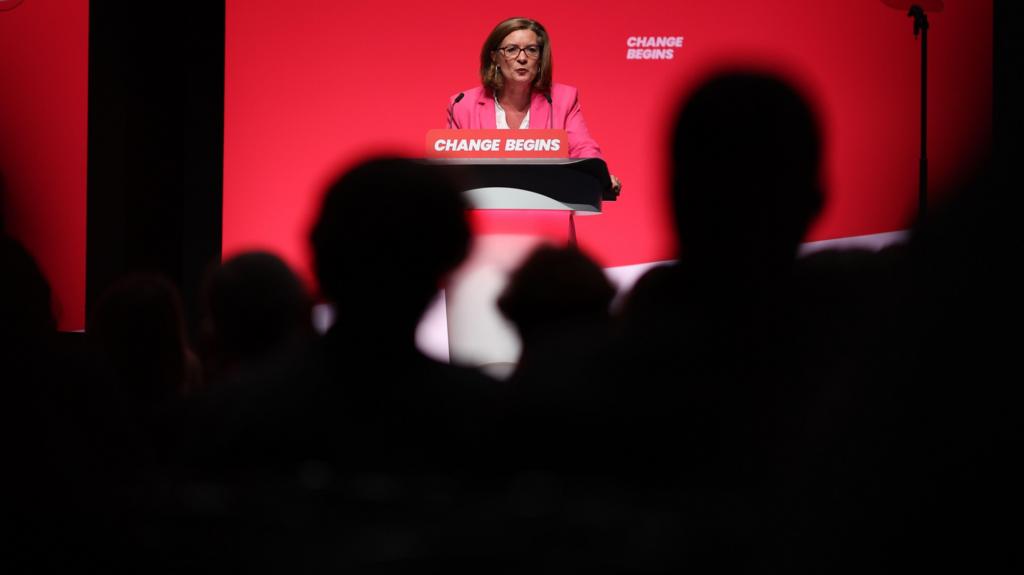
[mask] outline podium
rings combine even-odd
[[[519,357],[521,345],[514,327],[502,317],[496,306],[496,300],[507,284],[509,275],[541,244],[572,245],[576,242],[575,217],[600,215],[603,201],[615,201],[606,164],[599,158],[571,159],[564,156],[568,144],[560,146],[562,158],[527,150],[510,154],[501,152],[513,138],[542,141],[565,136],[562,130],[432,130],[428,135],[428,163],[442,167],[461,186],[470,209],[468,214],[474,238],[471,254],[450,279],[444,293],[448,351],[450,362],[479,368],[500,379],[511,372]],[[441,139],[451,146],[452,141],[491,142],[484,158],[473,150],[444,152],[435,149]]]

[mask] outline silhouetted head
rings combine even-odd
[[[547,326],[599,322],[609,319],[610,304],[615,294],[615,290],[598,265],[577,249],[543,246],[533,252],[528,258],[511,276],[508,286],[498,300],[498,306],[504,316],[511,320],[525,340]]]
[[[95,341],[104,364],[112,372],[124,397],[142,400],[160,400],[184,393],[186,384],[187,354],[182,308],[177,289],[162,277],[148,274],[135,274],[120,279],[107,289],[100,298],[92,315],[89,330],[90,336]]]
[[[315,269],[322,293],[335,303],[338,322],[355,322],[366,328],[377,327],[409,335],[446,277],[466,256],[470,243],[470,234],[460,190],[438,167],[406,159],[383,158],[368,161],[347,172],[329,186],[311,237]]]
[[[675,128],[672,152],[674,214],[682,256],[700,262],[721,262],[759,269],[771,269],[791,264],[810,223],[819,212],[823,202],[820,180],[821,143],[818,126],[810,106],[794,88],[774,77],[753,73],[731,73],[716,76],[701,85],[684,103]]]
[[[301,281],[283,260],[273,254],[265,252],[250,252],[238,255],[224,262],[211,273],[206,286],[206,300],[208,316],[218,351],[228,357],[237,359],[258,358],[282,346],[292,338],[311,331],[309,297]]]
[[[0,283],[0,333],[3,341],[20,341],[28,339],[35,341],[55,333],[57,323],[53,311],[50,286],[33,257],[18,241],[0,233],[0,268],[3,272],[3,279]]]

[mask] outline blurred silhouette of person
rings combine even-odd
[[[524,341],[523,359],[528,361],[532,343],[541,346],[546,345],[545,339],[561,330],[596,327],[605,328],[610,321],[610,305],[616,291],[598,265],[575,247],[558,247],[543,244],[533,252],[511,276],[508,284],[497,303],[503,315],[513,323]]]
[[[880,365],[877,376],[865,390],[863,405],[846,448],[849,463],[844,475],[827,487],[833,497],[841,485],[856,512],[846,532],[850,536],[840,551],[853,550],[875,564],[890,566],[893,571],[948,569],[999,572],[1021,563],[1016,530],[1004,526],[1022,511],[1021,473],[1013,455],[1020,446],[1020,385],[1010,384],[1016,371],[1016,339],[1010,334],[1019,321],[1020,278],[1014,269],[1015,247],[1003,235],[1014,226],[1015,211],[1005,209],[1012,182],[999,182],[986,158],[979,165],[942,203],[930,205],[927,218],[913,229],[903,265],[900,290],[887,310],[892,318],[886,330],[873,334],[890,353],[871,358]]]
[[[0,234],[0,265],[5,277],[0,284],[0,366],[5,384],[4,423],[12,425],[10,437],[18,437],[14,433],[37,424],[43,414],[51,414],[59,397],[59,380],[54,370],[55,342],[57,325],[49,283],[32,256],[17,240],[5,234]],[[18,441],[18,447],[31,448]]]
[[[43,345],[49,336],[56,332],[57,323],[53,309],[52,295],[48,282],[32,256],[17,240],[4,233],[0,235],[0,251],[5,278],[0,284],[2,291],[0,325],[5,351],[19,345]]]
[[[311,235],[314,269],[323,298],[333,305],[335,321],[326,334],[310,347],[265,372],[235,385],[204,418],[219,428],[196,434],[200,449],[213,449],[207,461],[292,470],[308,461],[320,461],[333,468],[350,471],[473,468],[482,454],[469,452],[484,439],[484,430],[494,418],[496,383],[477,372],[432,361],[415,348],[415,328],[447,276],[467,256],[470,234],[460,190],[436,167],[406,159],[380,158],[359,164],[329,184]]]
[[[621,308],[622,339],[605,372],[617,389],[626,446],[620,449],[624,463],[647,480],[676,482],[677,489],[723,506],[708,505],[709,517],[693,527],[697,537],[692,557],[693,566],[715,563],[713,548],[730,545],[730,565],[739,569],[755,569],[774,545],[771,535],[779,531],[769,519],[779,513],[777,493],[786,480],[788,455],[807,391],[799,365],[802,331],[794,270],[799,244],[824,204],[821,176],[822,141],[814,110],[805,97],[786,81],[763,72],[738,70],[718,72],[702,82],[681,103],[670,146],[671,201],[678,244],[678,262],[650,270],[636,284]]]
[[[794,343],[790,322],[793,309],[792,272],[799,244],[823,203],[820,179],[821,140],[814,113],[804,97],[783,81],[762,73],[721,73],[704,82],[684,102],[675,127],[672,148],[672,202],[679,245],[678,264],[656,268],[641,278],[628,298],[624,311],[629,353],[638,354],[642,371],[655,379],[675,382],[667,389],[650,389],[645,408],[685,409],[690,421],[729,416],[730,420],[706,421],[723,437],[754,439],[755,415],[765,407],[765,392],[789,379]]]
[[[311,234],[315,268],[321,291],[335,307],[336,321],[325,337],[327,372],[352,430],[363,434],[358,449],[367,460],[402,465],[404,461],[432,464],[477,445],[492,409],[491,394],[497,393],[496,383],[474,371],[435,362],[415,348],[415,329],[423,313],[448,276],[467,255],[471,239],[460,189],[437,168],[405,159],[383,158],[365,162],[342,175],[328,188],[321,211]]]
[[[200,390],[202,369],[186,338],[181,301],[176,287],[161,276],[148,273],[134,273],[118,279],[102,293],[89,319],[87,332],[95,363],[92,381],[85,401],[91,404],[88,410],[93,420],[90,426],[96,429],[109,458],[116,464],[139,469],[173,463],[177,453],[184,398]]]
[[[216,385],[237,378],[245,379],[248,371],[264,369],[269,362],[279,361],[282,356],[310,343],[313,337],[311,321],[311,301],[302,282],[284,261],[268,252],[248,252],[232,257],[213,270],[207,279],[204,292],[206,315],[204,328],[207,348],[203,360],[206,385]]]
[[[681,265],[702,272],[697,279],[747,292],[792,267],[800,241],[823,205],[820,168],[821,140],[814,113],[804,97],[780,79],[756,73],[725,73],[707,80],[686,100],[676,124],[672,146],[671,197]],[[734,280],[756,281],[755,286],[733,284]]]
[[[512,275],[497,303],[499,310],[516,327],[522,342],[522,351],[515,370],[508,381],[508,413],[505,444],[519,465],[546,467],[567,470],[590,466],[598,458],[604,463],[601,440],[609,398],[606,390],[591,372],[598,356],[608,351],[611,329],[610,306],[616,291],[598,264],[576,248],[543,245],[535,250]]]
[[[199,368],[197,359],[189,347],[185,334],[184,319],[179,295],[175,287],[162,277],[148,274],[134,274],[122,278],[109,287],[101,296],[93,313],[88,331],[104,366],[116,387],[118,396],[136,401],[159,403],[169,398],[182,397],[199,386]]]
[[[57,322],[54,312],[50,285],[32,255],[15,239],[0,232],[0,268],[4,274],[4,280],[0,284],[0,366],[5,384],[4,416],[0,420],[11,427],[5,437],[13,438],[44,421],[43,430],[50,429],[50,419],[57,419],[55,407],[60,396],[59,372],[55,372],[55,345]],[[37,446],[18,441],[12,446],[25,451],[25,457],[35,456],[33,448],[46,449],[41,445]],[[36,439],[44,442],[51,438],[44,434]]]
[[[0,423],[5,461],[5,517],[15,529],[10,530],[9,549],[2,561],[5,572],[30,566],[33,572],[65,571],[72,566],[97,566],[111,557],[107,543],[115,532],[111,519],[113,490],[106,489],[107,471],[97,459],[93,439],[81,425],[80,406],[70,394],[69,389],[86,385],[80,366],[66,360],[57,343],[57,320],[50,284],[30,252],[12,237],[0,232],[0,269],[4,273],[0,288],[0,377],[4,386],[4,399],[0,404]]]
[[[365,163],[344,174],[328,188],[319,217],[312,231],[314,263],[322,294],[335,305],[339,328],[359,327],[358,334],[348,329],[334,330],[334,337],[341,337],[343,331],[357,343],[379,353],[412,355],[415,329],[420,317],[446,277],[468,254],[470,235],[464,212],[466,207],[456,187],[434,168],[401,159],[380,159]]]

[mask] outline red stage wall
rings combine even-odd
[[[83,329],[85,310],[86,189],[88,27],[88,0],[25,0],[19,4],[13,0],[0,0],[0,171],[4,176],[7,188],[3,206],[7,229],[34,255],[51,284],[60,330]]]
[[[607,204],[605,215],[578,222],[580,241],[608,267],[673,257],[664,201],[664,144],[677,99],[708,72],[722,65],[750,62],[788,73],[816,100],[828,139],[827,164],[830,204],[809,239],[853,236],[902,228],[916,201],[919,47],[906,16],[873,0],[851,2],[723,0],[698,2],[651,0],[637,5],[605,1],[551,3],[528,12],[548,26],[554,47],[556,80],[578,86],[589,126],[625,187],[620,202]],[[330,1],[227,0],[224,198],[224,249],[228,253],[255,246],[276,249],[300,269],[307,270],[306,234],[324,184],[338,169],[378,150],[420,155],[425,130],[443,125],[446,97],[475,84],[478,47],[494,23],[512,14],[506,9],[459,0],[433,6],[408,1],[356,6]],[[9,188],[3,206],[9,230],[34,253],[52,284],[62,330],[84,326],[88,0],[27,0],[0,15],[0,164]],[[969,166],[972,153],[991,139],[992,1],[947,0],[945,13],[931,15],[929,148],[932,189],[939,190]],[[627,59],[630,36],[683,36],[669,61]]]
[[[379,150],[422,156],[425,131],[443,126],[448,96],[478,84],[479,47],[495,23],[518,12],[545,24],[552,39],[555,81],[578,86],[589,129],[601,145],[611,170],[624,181],[623,196],[599,217],[578,219],[579,241],[607,267],[673,258],[666,208],[664,147],[679,97],[713,69],[732,64],[751,64],[782,72],[801,85],[817,105],[827,139],[828,208],[808,240],[844,237],[902,229],[915,208],[919,131],[919,45],[912,33],[912,20],[876,0],[825,2],[818,0],[653,0],[637,3],[603,0],[542,3],[535,7],[507,8],[479,1],[356,3],[321,1],[228,0],[227,5],[223,247],[226,254],[257,246],[277,250],[301,269],[308,271],[306,236],[325,182],[340,168]],[[929,149],[932,189],[936,191],[966,169],[973,151],[991,140],[992,64],[992,2],[947,0],[945,12],[932,15],[929,48]],[[674,49],[670,60],[627,59],[631,36],[683,36],[683,47]],[[385,234],[387,214],[366,214],[380,219]]]

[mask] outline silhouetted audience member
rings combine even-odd
[[[186,339],[180,297],[175,287],[160,276],[136,273],[118,280],[102,294],[92,315],[88,331],[104,368],[108,371],[120,397],[146,402],[160,402],[168,398],[181,397],[199,387],[199,364]]]
[[[382,159],[358,166],[338,179],[328,188],[320,214],[311,235],[315,269],[323,295],[335,305],[339,331],[351,332],[348,326],[360,328],[356,341],[395,344],[376,348],[381,353],[411,353],[416,325],[445,278],[468,254],[470,234],[464,211],[466,207],[457,188],[435,168],[406,160]]]
[[[796,91],[778,80],[755,74],[727,74],[703,84],[685,104],[676,127],[673,162],[673,197],[680,244],[680,263],[647,273],[627,302],[625,352],[612,371],[619,380],[634,372],[628,404],[638,428],[654,447],[647,454],[675,454],[684,470],[679,488],[698,494],[728,494],[733,507],[714,509],[712,516],[729,516],[732,522],[697,527],[712,547],[731,541],[733,566],[815,572],[904,571],[1003,565],[1011,544],[991,522],[999,514],[981,510],[1006,505],[1018,489],[1005,487],[1008,468],[998,462],[1011,435],[1007,405],[1017,405],[991,368],[1004,362],[1009,353],[991,334],[989,320],[1005,312],[1007,278],[995,254],[996,202],[986,179],[969,185],[950,209],[935,212],[907,247],[897,246],[874,253],[863,250],[831,250],[796,260],[796,248],[821,205],[818,132],[810,109]]]
[[[0,571],[13,572],[28,568],[32,572],[58,572],[76,568],[99,569],[112,559],[110,543],[115,531],[107,472],[95,458],[95,445],[80,424],[79,405],[70,392],[70,388],[87,385],[81,366],[67,360],[56,343],[57,323],[50,285],[34,258],[17,240],[0,233],[0,268],[4,275],[0,287],[0,378],[3,382],[4,398],[0,403],[0,441],[5,457],[5,521],[10,526],[7,549],[0,561]]]
[[[323,295],[334,304],[336,320],[325,339],[330,399],[320,404],[340,407],[342,428],[335,431],[357,441],[347,441],[348,451],[366,464],[394,466],[475,466],[494,407],[492,400],[498,384],[474,371],[436,362],[421,354],[415,347],[415,331],[420,318],[448,276],[469,253],[470,234],[460,189],[438,168],[408,160],[388,158],[368,161],[345,173],[328,188],[322,208],[311,235],[316,273]]]
[[[778,493],[789,471],[786,465],[809,392],[799,364],[804,334],[793,271],[799,244],[823,205],[820,166],[822,147],[818,124],[809,101],[783,79],[757,72],[721,72],[702,82],[682,103],[671,143],[671,200],[678,242],[678,263],[651,270],[639,280],[622,308],[623,339],[605,374],[618,386],[627,439],[621,454],[638,471],[677,481],[677,487],[691,496],[729,504],[711,508],[702,523],[692,526],[706,551],[693,550],[685,560],[695,568],[717,565],[713,549],[729,544],[728,566],[738,569],[757,569],[768,561],[765,553],[777,546],[771,536],[781,531],[771,519],[780,514]]]
[[[3,269],[5,273],[5,281],[0,282],[0,309],[3,313],[0,317],[0,331],[3,335],[4,350],[9,350],[12,345],[37,345],[52,336],[57,326],[49,284],[30,253],[17,240],[3,233],[0,237],[0,255]]]
[[[140,273],[122,277],[102,293],[89,319],[87,332],[95,363],[92,380],[83,392],[88,427],[95,431],[110,463],[132,469],[143,469],[171,464],[176,456],[183,399],[201,389],[201,367],[186,339],[180,299],[176,287],[158,275]]]
[[[1020,385],[1010,384],[1018,370],[1015,338],[1008,335],[1019,320],[1020,279],[1014,268],[1015,248],[1004,236],[1016,214],[1006,208],[1006,193],[1016,187],[993,179],[988,165],[983,165],[944,202],[931,201],[926,219],[914,228],[901,273],[908,281],[891,310],[893,318],[888,330],[871,334],[890,350],[873,358],[885,368],[865,391],[866,398],[847,451],[849,474],[828,486],[827,496],[843,495],[855,510],[840,551],[854,551],[896,571],[966,570],[998,573],[1021,563],[1015,532],[1004,525],[1023,510],[1020,486],[1022,476],[1012,455],[1020,446]]]
[[[483,454],[477,451],[494,416],[496,383],[476,372],[433,361],[415,349],[415,330],[420,318],[450,273],[468,253],[470,238],[461,192],[437,168],[410,160],[387,158],[368,161],[344,173],[327,188],[322,208],[311,233],[315,270],[322,296],[334,306],[335,322],[324,337],[304,353],[294,354],[270,370],[241,381],[202,408],[202,417],[216,428],[194,434],[216,464],[293,470],[309,461],[323,462],[334,470],[394,470],[473,468]]]
[[[57,374],[53,372],[56,328],[51,291],[48,282],[32,256],[16,239],[0,233],[0,268],[4,273],[4,279],[0,283],[0,363],[5,387],[4,416],[0,420],[10,427],[4,435],[11,438],[41,421],[48,423],[56,416],[55,403],[59,398]],[[33,447],[46,448],[15,441],[16,454],[34,458]],[[52,437],[42,435],[43,443]]]
[[[764,418],[780,416],[772,407],[779,393],[793,392],[797,341],[792,320],[795,308],[792,272],[799,243],[823,204],[820,176],[821,143],[815,116],[803,96],[780,79],[756,73],[725,73],[709,79],[685,100],[677,121],[672,148],[672,201],[679,244],[679,261],[675,266],[659,267],[642,277],[627,301],[623,315],[629,339],[626,354],[639,363],[638,408],[669,417],[699,436],[697,443],[686,447],[703,453],[695,459],[735,456],[771,435]],[[727,477],[741,478],[740,469],[729,469]]]
[[[54,313],[50,286],[31,254],[16,239],[0,233],[0,268],[5,274],[0,286],[0,368],[3,374],[6,398],[3,404],[5,415],[1,420],[12,425],[11,432],[22,426],[32,426],[41,413],[51,413],[59,396],[53,366],[57,322]]]
[[[0,372],[3,376],[5,393],[2,422],[10,427],[5,435],[11,442],[10,449],[27,457],[46,457],[46,451],[55,448],[51,443],[65,440],[61,435],[68,430],[61,419],[67,415],[61,402],[66,399],[64,377],[73,375],[63,371],[64,363],[57,353],[57,323],[50,285],[34,258],[19,241],[5,234],[0,234],[0,267],[5,277],[0,283]],[[37,427],[40,433],[31,437],[39,442],[23,441],[25,431]]]
[[[762,277],[774,275],[791,267],[798,246],[823,204],[820,169],[821,139],[812,109],[800,93],[777,78],[753,74],[727,74],[709,80],[688,99],[677,121],[673,146],[672,178],[674,214],[682,259],[690,265],[731,275]]]
[[[536,249],[512,275],[497,303],[499,310],[516,327],[522,342],[522,351],[515,370],[508,382],[507,408],[510,414],[505,426],[508,451],[518,465],[577,470],[594,464],[594,459],[599,459],[602,466],[608,464],[601,441],[602,429],[611,423],[604,419],[611,402],[607,389],[592,375],[597,356],[608,352],[611,329],[610,306],[616,291],[599,266],[577,248],[545,245]]]
[[[282,355],[309,344],[313,336],[311,321],[311,301],[302,282],[285,262],[275,255],[267,252],[250,252],[235,256],[213,270],[207,280],[204,293],[206,312],[204,326],[206,345],[203,361],[206,385],[215,385],[240,377],[244,379],[248,371],[261,369],[271,362],[280,360]]]
[[[544,245],[535,250],[512,275],[497,304],[503,315],[512,322],[523,339],[525,356],[531,343],[543,345],[543,340],[550,332],[577,326],[605,326],[610,320],[610,304],[615,294],[614,288],[596,263],[576,248]]]

